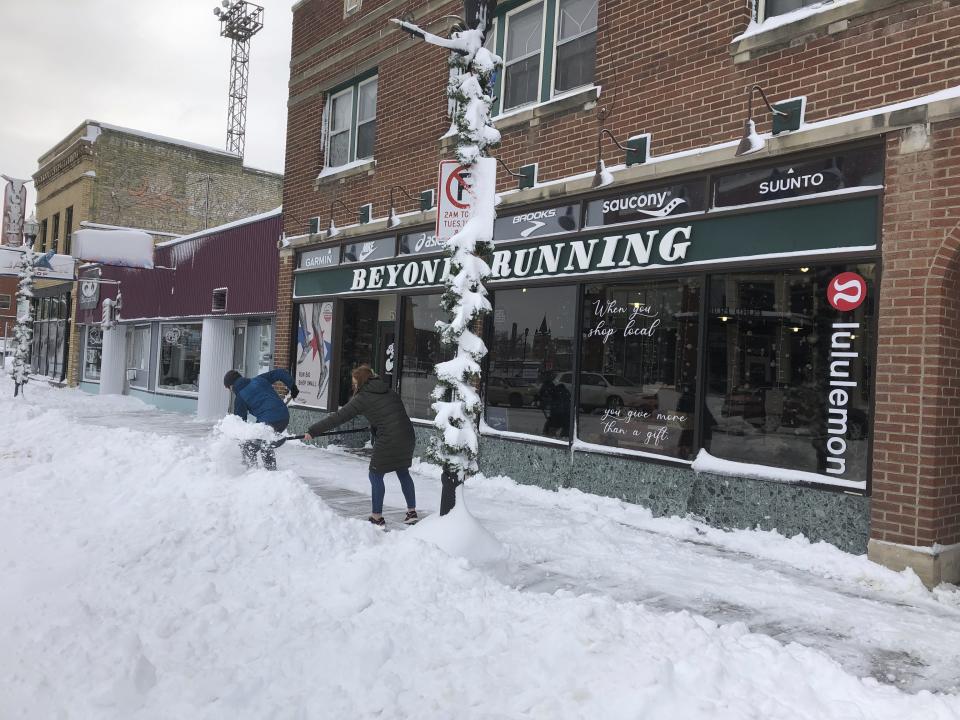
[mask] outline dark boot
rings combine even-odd
[[[256,468],[258,465],[258,453],[260,449],[260,441],[247,441],[241,444],[243,465],[248,469]]]
[[[262,449],[261,454],[263,465],[266,470],[273,471],[277,469],[275,450],[268,446]]]

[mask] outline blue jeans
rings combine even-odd
[[[382,514],[384,495],[385,497],[384,473],[375,473],[372,469],[369,473],[369,478],[372,489],[372,513],[378,515]],[[415,489],[414,484],[408,469],[401,469],[396,471],[408,509],[416,508]]]

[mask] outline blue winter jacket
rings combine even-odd
[[[237,379],[232,386],[235,395],[234,406],[234,413],[246,421],[248,412],[253,414],[259,423],[271,423],[285,421],[289,419],[288,409],[271,385],[276,382],[281,382],[289,388],[293,387],[294,381],[290,373],[283,369],[274,369],[250,379],[242,377]]]

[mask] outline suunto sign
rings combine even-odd
[[[768,201],[790,199],[836,191],[883,186],[883,155],[877,148],[863,148],[821,158],[800,161],[789,165],[781,165],[732,173],[718,177],[714,182],[713,207],[728,207]]]

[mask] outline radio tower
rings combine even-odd
[[[262,29],[263,7],[241,0],[232,3],[227,0],[222,0],[221,7],[214,7],[214,13],[220,20],[221,36],[231,39],[231,60],[227,138],[225,149],[243,158],[245,149],[245,127],[247,104],[247,91],[249,72],[250,44],[252,36]]]

